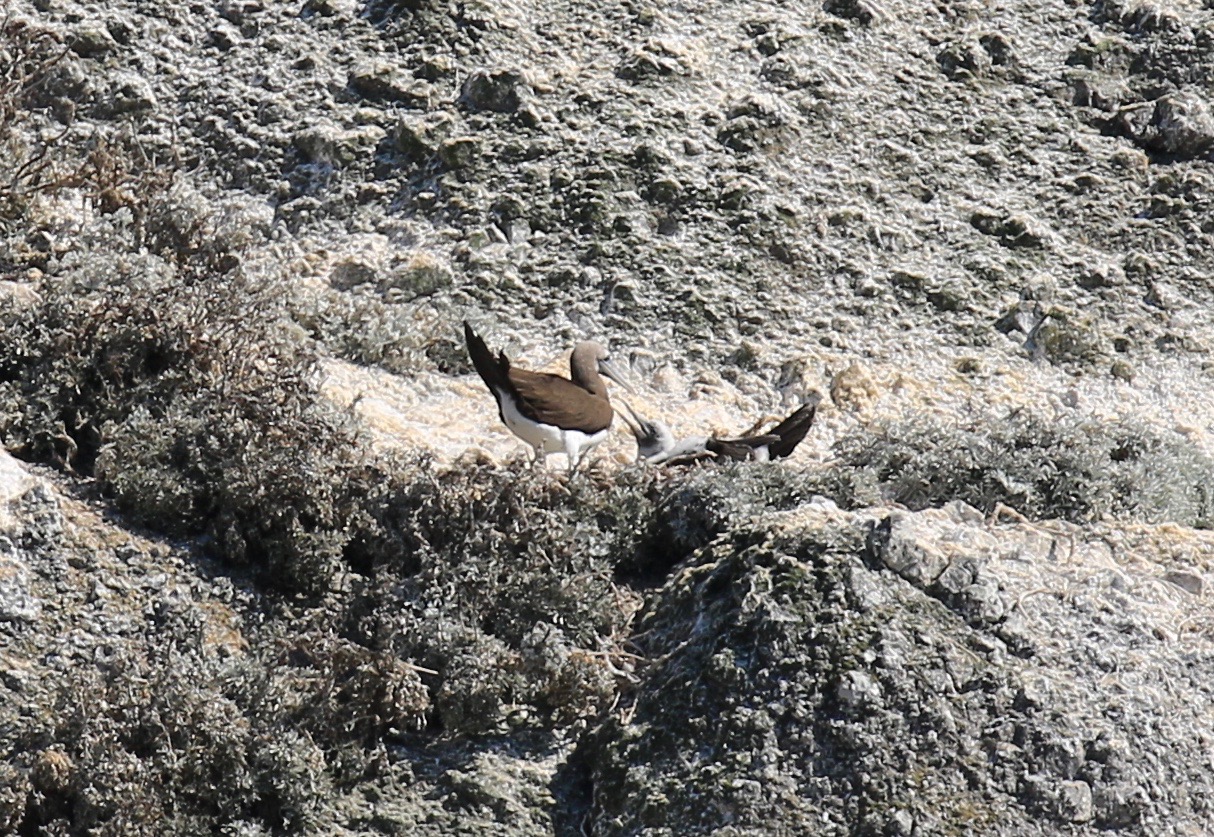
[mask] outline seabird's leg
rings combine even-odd
[[[576,471],[582,459],[579,442],[574,432],[567,431],[562,434],[563,438],[564,451],[568,459],[568,471],[571,476]]]

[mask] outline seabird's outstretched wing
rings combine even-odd
[[[816,392],[801,407],[769,431],[770,435],[778,436],[779,440],[769,445],[770,458],[774,459],[788,457],[800,442],[804,439],[811,427],[823,395]]]

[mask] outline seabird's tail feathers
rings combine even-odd
[[[496,359],[482,338],[474,332],[468,322],[464,321],[464,334],[469,354],[476,370],[488,388],[498,397],[498,393],[512,391],[508,375],[510,363],[502,351]]]

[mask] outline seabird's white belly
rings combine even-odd
[[[708,436],[695,436],[676,441],[669,437],[654,444],[654,448],[647,447],[645,459],[654,464],[661,464],[670,460],[686,456],[698,456],[707,450]]]
[[[564,443],[561,429],[553,425],[539,423],[525,417],[518,410],[513,397],[504,393],[499,393],[499,401],[504,422],[513,433],[542,454],[564,451]]]
[[[514,398],[509,395],[502,393],[499,398],[503,419],[508,428],[517,436],[537,451],[541,456],[559,452],[572,453],[575,458],[587,449],[603,441],[607,436],[609,427],[591,434],[575,429],[566,430],[554,425],[536,422],[522,415],[517,408]]]

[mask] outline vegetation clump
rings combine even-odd
[[[350,551],[351,565],[372,581],[360,609],[368,646],[390,648],[432,674],[422,678],[433,692],[435,710],[427,722],[455,735],[476,735],[503,730],[509,724],[559,726],[595,715],[610,703],[629,664],[624,645],[639,596],[615,579],[620,556],[637,556],[653,548],[654,506],[648,499],[649,473],[607,476],[593,471],[565,480],[548,474],[488,466],[466,465],[437,476],[427,469],[399,468],[368,500],[373,525],[365,528]]]
[[[1208,528],[1214,513],[1214,461],[1181,435],[1159,431],[1129,419],[1108,422],[1092,418],[1052,420],[1029,411],[1016,411],[1001,420],[990,415],[961,426],[926,415],[896,423],[883,424],[841,439],[836,447],[842,468],[832,478],[839,490],[836,499],[872,503],[879,497],[917,510],[959,499],[987,513],[1003,504],[1032,519],[1057,518],[1080,523],[1110,516],[1153,522],[1166,521]]]
[[[317,355],[308,343],[284,326],[281,285],[252,281],[239,273],[176,266],[155,256],[100,255],[68,262],[40,288],[41,304],[5,313],[0,346],[0,426],[6,446],[26,458],[52,462],[98,480],[99,487],[135,520],[171,535],[208,534],[222,556],[237,563],[251,564],[286,589],[319,590],[337,567],[355,509],[347,487],[360,453],[349,421],[318,398]]]

